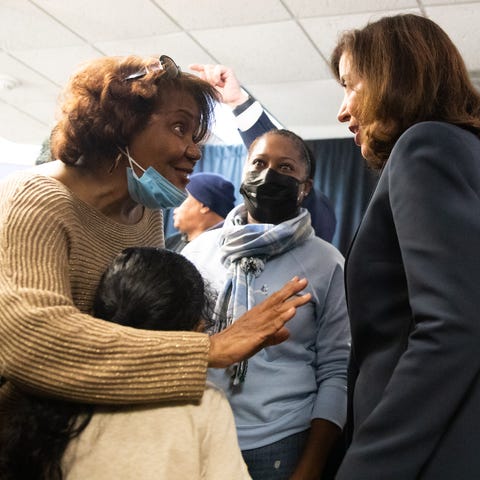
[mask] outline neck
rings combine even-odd
[[[224,218],[215,213],[211,211],[202,217],[202,221],[199,220],[196,224],[195,229],[186,233],[189,242],[200,235],[202,233],[221,222],[225,219]]]
[[[39,169],[46,175],[53,177],[65,185],[78,198],[110,218],[120,223],[133,224],[139,221],[143,214],[143,207],[132,201],[128,193],[127,182],[124,162],[122,162],[112,171],[108,168],[100,166],[94,170],[67,165],[58,160],[41,165]]]

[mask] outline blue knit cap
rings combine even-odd
[[[234,185],[220,174],[202,172],[190,175],[190,181],[187,185],[186,190],[197,200],[225,219],[230,210],[234,208],[235,199],[234,192]]]

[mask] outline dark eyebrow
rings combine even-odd
[[[177,110],[177,112],[182,113],[183,113],[188,116],[192,118],[195,118],[195,115],[190,111],[185,109],[181,109],[181,108]]]
[[[196,119],[196,115],[191,111],[187,109],[181,108],[177,108],[179,109],[174,109],[168,110],[164,113],[169,114],[183,114],[187,116],[192,119]]]

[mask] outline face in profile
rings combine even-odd
[[[362,93],[364,90],[364,83],[358,74],[352,67],[351,55],[345,52],[341,56],[339,63],[339,76],[340,82],[344,90],[344,97],[337,116],[338,120],[343,123],[348,123],[348,128],[354,135],[354,140],[357,145],[361,147],[362,154],[366,159],[368,156],[368,150],[366,144],[365,125],[361,125],[360,101]]]
[[[193,169],[201,154],[196,135],[198,131],[200,119],[200,113],[199,108],[192,96],[188,94],[177,92],[171,92],[167,97],[158,111],[152,115],[146,127],[132,139],[129,146],[130,154],[133,159],[146,170],[148,167],[152,167],[178,188],[185,189],[188,182],[188,176],[193,173]],[[135,167],[137,175],[141,176],[142,172]]]
[[[182,233],[188,232],[197,228],[200,217],[206,209],[206,207],[189,193],[188,192],[187,198],[178,207],[173,210],[173,226]]]

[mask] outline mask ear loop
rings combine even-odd
[[[111,167],[110,168],[108,172],[111,176],[113,173],[117,168],[121,159],[122,153],[119,153],[113,162]]]
[[[129,162],[130,168],[132,168],[132,170],[134,170],[132,164],[134,165],[142,171],[143,174],[146,170],[133,159],[130,155],[129,151],[128,146],[125,146],[125,150],[124,150],[120,147],[118,147],[119,151],[124,155],[126,156]]]

